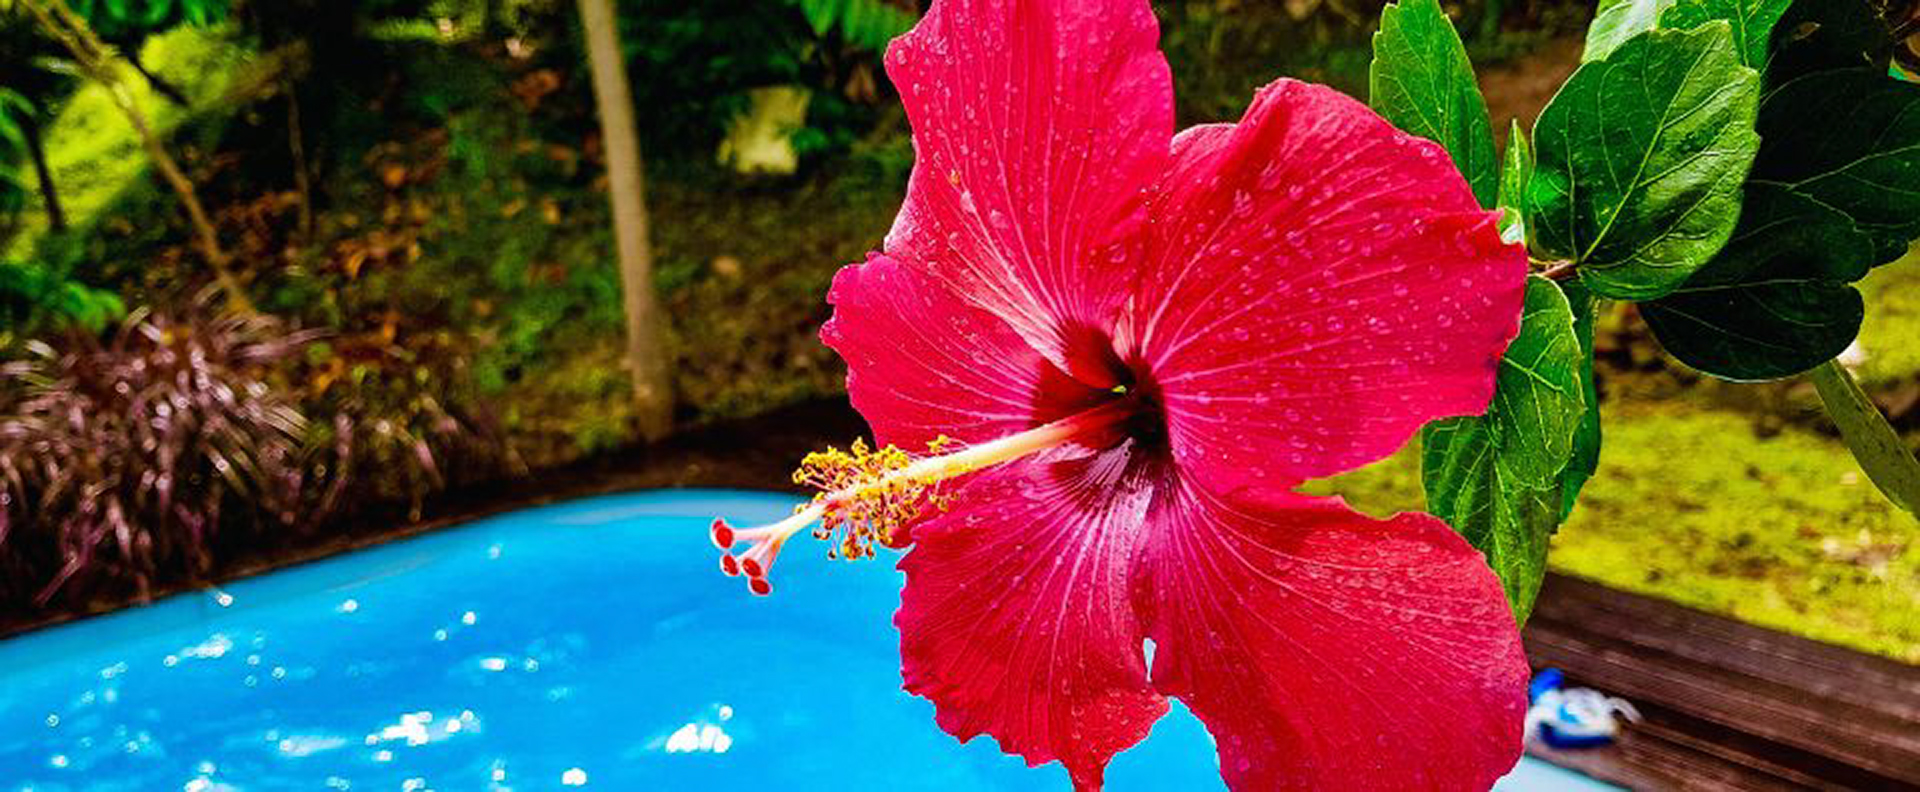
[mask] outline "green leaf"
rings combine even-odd
[[[173,14],[175,10],[176,0],[145,0],[144,7],[141,11],[138,22],[141,27],[151,29],[158,27],[167,21]]]
[[[5,238],[18,215],[27,205],[28,189],[24,175],[30,156],[26,130],[22,124],[31,123],[32,108],[24,96],[5,88],[0,88],[0,240]]]
[[[839,9],[839,3],[834,0],[797,0],[805,17],[816,36],[825,36],[837,21],[836,14]]]
[[[1525,624],[1543,581],[1549,538],[1558,525],[1558,495],[1552,490],[1512,485],[1501,479],[1488,425],[1484,419],[1471,417],[1442,420],[1429,425],[1423,432],[1423,486],[1427,493],[1429,511],[1449,523],[1472,545],[1481,551],[1501,582],[1517,622]]]
[[[1642,305],[1643,316],[1670,355],[1696,369],[1727,380],[1747,382],[1769,381],[1800,373],[1817,364],[1821,355],[1837,355],[1849,345],[1858,332],[1865,315],[1861,294],[1850,286],[1830,282],[1781,280],[1758,284],[1700,288],[1676,293],[1659,301]]]
[[[1506,351],[1500,363],[1495,393],[1488,412],[1499,467],[1510,481],[1541,487],[1555,482],[1573,452],[1573,436],[1585,404],[1576,364],[1582,350],[1574,331],[1572,310],[1565,295],[1550,281],[1536,276],[1528,279],[1520,332]]]
[[[916,16],[881,0],[787,0],[790,5],[798,5],[816,36],[824,36],[836,28],[847,42],[855,47],[873,50],[883,49],[891,39],[907,31],[915,22]]]
[[[1834,360],[1813,369],[1813,380],[1827,409],[1862,468],[1881,491],[1900,508],[1920,516],[1920,463],[1847,371]]]
[[[872,3],[867,0],[847,0],[842,4],[844,8],[840,23],[843,36],[850,42],[862,42],[869,36],[870,22],[873,12]]]
[[[1423,483],[1430,511],[1448,522],[1487,557],[1507,591],[1517,617],[1524,621],[1541,581],[1548,537],[1561,519],[1563,500],[1561,477],[1574,451],[1576,430],[1587,406],[1577,368],[1581,355],[1571,307],[1557,285],[1540,277],[1529,278],[1521,330],[1503,358],[1494,397],[1485,416],[1450,419],[1430,424],[1423,432]]]
[[[1743,63],[1757,69],[1763,68],[1768,60],[1772,30],[1792,4],[1794,0],[1680,0],[1660,16],[1660,26],[1667,29],[1680,30],[1690,29],[1714,20],[1724,20],[1730,23]],[[1812,0],[1816,2],[1833,2],[1833,0]]]
[[[17,165],[26,158],[28,152],[25,132],[9,118],[0,115],[0,178],[6,178],[6,170]]]
[[[32,106],[24,96],[5,88],[0,88],[0,163],[14,157],[26,157],[27,143],[24,124],[32,123],[33,113]]]
[[[1585,50],[1582,57],[1583,62],[1603,60],[1627,41],[1641,33],[1655,28],[1662,14],[1674,5],[1677,0],[1603,0],[1587,33]]]
[[[1498,177],[1498,165],[1487,108],[1460,37],[1437,0],[1401,0],[1383,8],[1379,30],[1373,38],[1374,57],[1370,69],[1370,101],[1375,110],[1404,131],[1439,143],[1446,149],[1484,207],[1493,206]]]
[[[1771,58],[1768,62],[1766,81],[1770,87],[1780,85],[1804,75],[1826,70],[1870,67],[1885,75],[1891,62],[1894,45],[1889,28],[1876,10],[1865,0],[1800,0],[1792,5],[1774,29]]]
[[[1562,500],[1560,519],[1564,520],[1571,515],[1581,490],[1598,468],[1602,443],[1602,429],[1599,398],[1594,370],[1594,319],[1598,306],[1591,294],[1577,279],[1558,282],[1568,301],[1573,315],[1573,330],[1581,349],[1576,368],[1581,380],[1584,410],[1573,438],[1573,452],[1560,477]]]
[[[1541,250],[1576,262],[1587,285],[1599,296],[1623,299],[1653,299],[1674,289],[1723,247],[1737,223],[1741,187],[1761,142],[1754,129],[1759,88],[1758,72],[1739,63],[1728,24],[1716,20],[1691,31],[1652,31],[1630,39],[1604,60],[1583,64],[1544,110],[1535,131],[1536,165],[1529,188],[1530,231]]]
[[[183,12],[187,21],[191,24],[198,25],[210,25],[226,16],[227,10],[222,0],[183,0],[182,4]]]
[[[1759,114],[1759,125],[1765,134],[1752,177],[1753,184],[1776,185],[1843,213],[1883,251],[1903,252],[1908,242],[1920,236],[1920,86],[1888,77],[1884,70],[1868,67],[1822,71],[1798,78],[1770,92]]]
[[[1642,305],[1642,315],[1671,355],[1693,367],[1718,377],[1746,381],[1777,379],[1803,372],[1840,354],[1856,336],[1865,313],[1862,297],[1850,284],[1863,277],[1871,266],[1899,258],[1920,231],[1920,87],[1888,78],[1879,67],[1821,70],[1788,82],[1768,94],[1758,115],[1763,142],[1746,191],[1746,201],[1735,236],[1722,253],[1671,295]]]
[[[26,96],[7,88],[0,87],[0,114],[17,118],[29,118],[35,115],[35,108],[33,104]]]
[[[1673,294],[1640,305],[1640,313],[1668,353],[1698,370],[1730,380],[1753,381],[1776,379],[1800,373],[1840,354],[1856,337],[1865,313],[1861,294],[1848,284],[1864,276],[1875,259],[1875,246],[1844,214],[1779,186],[1756,182],[1749,185],[1738,232],[1722,253]]]
[[[1525,244],[1528,239],[1528,224],[1526,197],[1534,166],[1534,156],[1527,136],[1518,119],[1514,119],[1510,131],[1499,186],[1497,204],[1502,211],[1500,230],[1503,241],[1514,244]]]

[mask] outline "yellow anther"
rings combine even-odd
[[[829,555],[850,559],[872,557],[874,543],[888,544],[895,529],[913,520],[928,502],[924,495],[934,482],[922,476],[902,475],[914,460],[906,452],[892,445],[872,450],[864,440],[855,440],[845,452],[832,448],[807,455],[794,475],[794,481],[820,490],[812,504],[822,510],[821,522],[811,533],[820,540],[837,539]]]
[[[896,532],[918,519],[927,509],[947,509],[950,496],[940,491],[940,483],[992,466],[1026,457],[1110,429],[1136,410],[1131,400],[1118,400],[1042,425],[972,446],[941,435],[928,443],[929,455],[916,458],[894,446],[873,449],[863,440],[855,440],[846,452],[833,448],[807,455],[792,477],[795,483],[817,488],[819,494],[781,521],[753,528],[736,528],[717,518],[711,526],[713,540],[723,553],[721,568],[727,575],[745,575],[753,592],[764,595],[771,590],[765,574],[788,539],[811,526],[814,537],[829,541],[829,556],[856,559],[874,556],[874,544],[895,545]],[[742,541],[751,547],[737,556],[731,549]]]

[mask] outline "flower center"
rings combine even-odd
[[[1137,424],[1157,422],[1159,410],[1140,396],[1116,387],[1118,396],[1081,412],[1002,438],[948,452],[955,441],[942,437],[929,444],[929,455],[915,457],[893,446],[873,450],[857,439],[845,453],[832,448],[806,456],[793,481],[816,488],[820,493],[786,519],[764,526],[739,530],[717,517],[711,524],[711,539],[722,551],[721,570],[729,575],[745,575],[752,593],[764,595],[772,591],[766,575],[788,538],[811,526],[814,538],[834,541],[829,555],[853,559],[873,556],[873,544],[891,544],[895,531],[928,509],[945,507],[938,485],[949,479],[1077,441],[1096,448],[1113,445],[1115,431],[1138,438]],[[736,555],[731,548],[744,541],[750,548]]]
[[[1126,436],[1140,452],[1152,455],[1164,454],[1168,449],[1168,431],[1161,390],[1150,374],[1137,367],[1129,366],[1122,385],[1116,387],[1114,392],[1125,394],[1135,402],[1136,408],[1122,426]]]

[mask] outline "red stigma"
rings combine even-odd
[[[745,576],[751,593],[765,596],[773,589],[766,577],[774,561],[793,530],[782,530],[779,525],[740,530],[736,529],[717,517],[710,525],[710,537],[722,553],[719,564],[721,572],[729,576]],[[737,554],[733,552],[733,546],[742,542],[749,544],[748,550]]]

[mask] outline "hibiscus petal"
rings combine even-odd
[[[1058,760],[1066,766],[1079,787],[1098,787],[1107,759],[1144,738],[1168,705],[1148,684],[1142,649],[1143,632],[1130,603],[1130,577],[1142,523],[1152,494],[1145,475],[1123,450],[1070,461],[1020,461],[981,474],[955,494],[953,510],[914,528],[916,544],[899,565],[908,577],[896,623],[901,631],[905,689],[935,702],[938,725],[963,741],[983,732],[994,736],[1006,752],[1021,755],[1032,765]]]
[[[1114,370],[1088,351],[1109,348],[1098,328],[1108,328],[1133,276],[1146,189],[1166,167],[1174,104],[1168,67],[1157,47],[1158,27],[1147,2],[1133,0],[939,0],[917,26],[890,46],[884,63],[909,115],[916,155],[906,200],[886,243],[887,253],[935,276],[957,294],[1001,318],[1063,369],[1100,388],[1115,385]]]
[[[1439,520],[1425,514],[1404,514],[1383,522],[1354,513],[1337,500],[1273,494],[1255,506],[1228,502],[1185,482],[1155,505],[1136,595],[1156,646],[1151,679],[1160,692],[1184,699],[1215,736],[1224,776],[1233,790],[1306,789],[1485,789],[1519,760],[1528,668],[1519,635],[1497,580],[1474,550]]]
[[[873,255],[864,264],[848,265],[837,274],[827,297],[834,306],[833,318],[821,329],[822,340],[844,358],[849,368],[847,386],[852,403],[871,425],[879,442],[920,454],[941,434],[970,443],[990,441],[1075,411],[1100,395],[1067,377],[998,319],[963,302],[938,283],[883,255]]]
[[[1441,147],[1399,132],[1362,105],[1329,89],[1283,79],[1261,90],[1240,123],[1190,129],[1175,140],[1174,164],[1152,204],[1147,260],[1122,337],[1162,390],[1175,459],[1220,493],[1251,485],[1278,486],[1353,469],[1395,451],[1418,427],[1436,417],[1483,413],[1492,393],[1498,360],[1518,326],[1527,264],[1524,249],[1500,242],[1493,213],[1483,212]]]

